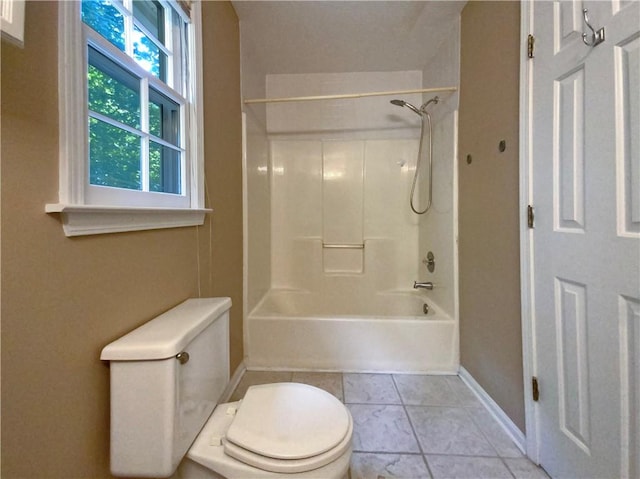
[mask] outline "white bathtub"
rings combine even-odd
[[[395,293],[378,293],[356,300],[347,291],[325,295],[306,292],[276,289],[269,291],[255,309],[248,315],[246,338],[246,366],[250,369],[273,369],[331,371],[384,372],[457,373],[459,364],[458,325],[454,319],[442,313],[434,303],[420,293],[407,292]],[[431,309],[428,315],[423,314],[425,299]]]

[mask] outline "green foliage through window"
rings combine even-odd
[[[140,137],[121,129],[96,119],[90,118],[89,125],[90,183],[96,185],[141,190],[141,173],[140,169],[141,149]]]
[[[182,168],[180,142],[180,104],[146,83],[124,64],[106,55],[106,48],[100,47],[101,52],[90,43],[88,47],[88,68],[87,73],[89,124],[89,184],[137,190],[181,194]],[[121,51],[131,51],[133,60],[152,75],[164,81],[167,75],[167,55],[155,42],[164,40],[164,7],[156,1],[136,1],[128,4],[136,25],[140,25],[156,39],[152,39],[135,25],[126,32],[123,5],[115,6],[110,0],[82,0],[82,20]]]
[[[88,69],[88,85],[89,109],[102,114],[134,128],[140,128],[140,104],[139,81],[132,77],[128,85],[106,73],[103,63],[102,69],[90,63],[100,54],[92,51],[89,56],[90,61]],[[129,76],[126,72],[113,64],[113,69],[120,69],[120,78]],[[105,58],[104,62],[112,63]]]
[[[111,1],[107,0],[82,0],[82,18],[84,22],[95,30],[114,45],[122,51],[125,51],[125,36],[124,17],[117,8],[112,5]]]

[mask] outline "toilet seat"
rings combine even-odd
[[[251,387],[241,402],[222,404],[217,407],[187,454],[190,459],[225,477],[278,477],[283,474],[305,477],[316,474],[315,470],[322,470],[327,477],[334,477],[327,472],[336,468],[348,467],[353,429],[353,422],[347,408],[333,395],[312,386],[294,383],[278,383]]]
[[[318,468],[329,463],[341,455],[349,448],[353,425],[350,415],[344,405],[331,394],[310,385],[294,383],[276,383],[250,387],[241,403],[227,432],[224,447],[225,453],[244,463],[266,471],[287,473],[304,472]]]

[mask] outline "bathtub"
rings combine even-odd
[[[356,372],[457,373],[459,364],[458,331],[457,321],[441,312],[436,304],[418,292],[377,293],[369,295],[350,295],[346,292],[327,294],[275,289],[269,291],[247,318],[246,327],[245,362],[248,369],[333,371]],[[428,314],[422,313],[425,300],[430,305]]]

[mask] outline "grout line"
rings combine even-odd
[[[402,455],[419,456],[423,456],[424,455],[420,452],[410,452],[404,451],[400,452],[394,451],[375,451],[359,450],[355,450],[354,448],[353,453],[364,454],[388,455]]]
[[[405,406],[404,400],[400,392],[396,382],[395,376],[393,374],[389,375],[391,376],[392,383],[397,394],[399,399],[400,399],[401,405]]]
[[[442,405],[422,404],[398,403],[383,403],[377,402],[373,403],[359,402],[345,402],[345,404],[356,405],[361,405],[392,406],[400,406],[405,405],[410,407],[425,408],[436,408],[459,409],[480,409],[482,408],[477,408],[461,406],[457,405]]]
[[[513,472],[505,461],[504,458],[500,457],[500,459],[505,467],[506,467],[507,471],[511,474],[514,479],[518,479],[515,477],[515,473]]]
[[[472,458],[476,458],[497,459],[505,459],[498,456],[484,455],[480,455],[458,454],[454,454],[434,453],[427,453],[424,455],[429,456],[442,456],[449,457]],[[513,458],[507,458],[510,459],[515,459]]]
[[[429,465],[423,449],[422,445],[416,432],[403,397],[399,389],[397,384],[395,375],[392,374],[392,381],[400,398],[402,405],[404,411],[417,443],[419,448],[421,452],[422,459],[424,463],[430,478],[433,478],[434,476]]]
[[[395,384],[393,380],[393,373],[343,373],[343,388],[346,383],[345,374],[355,375],[359,375],[364,376],[364,375],[373,376],[381,376],[379,377],[387,376],[391,378],[393,384]],[[374,402],[355,402],[347,401],[345,395],[344,397],[345,391],[343,391],[343,396],[345,399],[345,404],[373,405],[401,405],[401,403],[395,402],[388,402],[384,403]],[[400,402],[401,399],[396,387],[396,393]]]
[[[493,456],[474,456],[454,454],[429,454],[429,456],[449,457],[464,458],[468,458],[472,459],[474,458],[495,459],[499,459],[511,476],[512,478],[517,479],[514,472],[511,470],[504,460],[504,458]],[[425,462],[429,463],[428,461],[425,455]],[[433,478],[433,473],[432,476]]]
[[[498,457],[505,458],[500,452],[497,445],[495,445],[493,441],[489,432],[485,431],[484,427],[480,424],[479,420],[475,419],[475,416],[468,411],[466,412],[471,418],[472,421],[485,437],[487,440],[496,451]],[[504,434],[507,440],[509,440],[516,448],[520,453],[519,449],[513,440],[500,428],[500,432]],[[491,421],[498,422],[489,414]],[[527,457],[522,453],[521,455],[514,458]],[[482,408],[483,412],[487,412],[486,408]],[[498,426],[500,424],[495,424]]]
[[[473,419],[473,415],[469,413],[470,412],[463,408],[460,408],[466,411],[465,412],[471,421],[471,422],[478,430],[482,436],[485,440],[495,452],[496,453],[496,457],[500,457],[500,455],[496,447],[493,443],[489,438],[489,436],[477,422]]]
[[[395,376],[392,374],[391,376],[393,384],[400,399],[402,406],[415,439],[419,449],[421,453],[422,459],[427,469],[427,471],[430,477],[433,478],[433,474],[427,461],[425,455],[423,448],[415,429],[414,425],[408,412],[407,407],[397,385]]]
[[[453,395],[456,399],[458,403],[462,404],[463,400],[458,393],[454,387],[449,384],[449,382],[446,378],[445,381],[445,382],[453,394]],[[458,378],[458,376],[456,375],[452,377],[454,377]]]
[[[463,404],[463,399],[455,388],[445,380],[446,388],[450,393],[451,398],[456,402],[452,405],[426,406],[417,405],[417,407],[441,407],[462,409],[479,431],[481,435],[489,445],[495,452],[496,456],[481,456],[473,455],[451,454],[428,454],[433,455],[459,457],[471,457],[469,458],[479,457],[495,459],[499,459],[511,476],[515,478],[514,474],[500,455],[496,447],[480,425],[474,420],[472,416]],[[409,420],[410,425],[416,438],[429,474],[433,479],[434,475],[428,460],[427,455],[424,450],[415,431],[415,427],[412,421],[406,405],[397,385],[395,376],[392,375],[393,382],[401,399],[402,405]]]
[[[422,454],[422,459],[427,469],[429,476],[433,479],[434,477],[433,473],[428,462],[426,455]]]
[[[447,385],[446,386],[451,393],[452,398],[454,398],[456,403],[456,407],[462,407],[463,400],[455,389],[449,384],[449,380],[445,378],[443,383]]]

